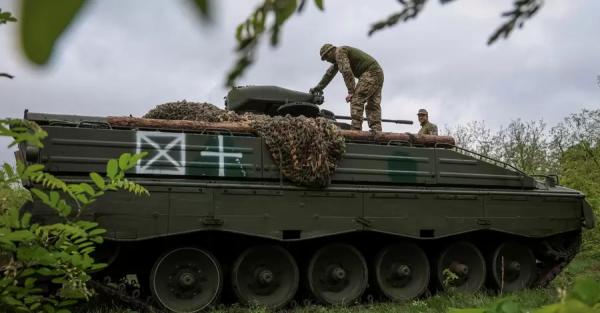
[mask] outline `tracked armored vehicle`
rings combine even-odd
[[[507,164],[466,150],[433,136],[420,140],[371,140],[369,136],[346,137],[346,152],[327,187],[317,189],[297,186],[285,180],[273,162],[262,138],[241,129],[222,129],[218,124],[202,123],[197,127],[172,127],[146,122],[118,124],[112,118],[26,113],[25,118],[39,123],[49,133],[42,149],[22,146],[18,156],[27,162],[44,164],[49,172],[69,182],[87,181],[89,171],[104,172],[106,161],[125,152],[148,152],[129,177],[149,189],[151,196],[139,197],[117,192],[105,195],[85,216],[107,229],[106,240],[98,256],[111,264],[98,277],[110,277],[114,281],[127,274],[136,274],[142,296],[151,295],[155,303],[172,312],[195,312],[216,304],[233,302],[277,308],[313,300],[332,305],[345,305],[367,300],[401,301],[449,289],[466,292],[489,288],[511,291],[548,284],[578,252],[582,229],[595,227],[594,216],[582,193],[558,185],[555,178],[545,177],[540,181]],[[232,90],[227,99],[227,108],[233,111],[334,117],[318,108],[322,97],[275,87],[245,87]],[[31,208],[40,222],[44,220],[44,209],[36,204]]]

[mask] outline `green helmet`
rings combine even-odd
[[[320,52],[321,60],[324,60],[325,56],[332,50],[336,48],[336,47],[331,44],[327,43],[321,47]]]

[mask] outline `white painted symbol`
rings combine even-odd
[[[148,132],[137,131],[137,146],[136,153],[142,152],[144,144],[150,145],[155,151],[149,151],[148,157],[152,157],[148,160],[140,160],[136,167],[136,172],[143,174],[160,174],[185,175],[185,134],[170,133]],[[170,164],[168,166],[155,164],[162,159],[166,161]],[[158,138],[168,139],[167,144],[157,142]]]
[[[201,151],[201,156],[214,157],[218,157],[219,159],[219,176],[221,177],[225,176],[224,166],[226,157],[239,159],[243,157],[242,153],[227,153],[222,150],[224,150],[223,143],[223,137],[222,135],[218,135],[219,150],[218,152],[208,151]]]

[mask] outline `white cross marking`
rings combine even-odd
[[[178,164],[178,162],[169,155],[168,152],[179,143],[176,141],[174,141],[168,144],[165,148],[161,148],[157,143],[150,141],[148,141],[149,144],[156,149],[157,154],[153,158],[148,161],[147,160],[147,164],[151,164],[158,160],[159,158],[163,157],[167,159],[169,161],[174,164]]]
[[[219,159],[219,176],[221,177],[225,176],[224,165],[225,161],[225,157],[237,158],[238,159],[242,158],[242,153],[225,153],[223,147],[223,136],[218,134],[219,152],[207,151],[201,151],[201,156],[214,157],[218,157]]]

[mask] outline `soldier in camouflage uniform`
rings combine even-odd
[[[419,109],[418,114],[418,119],[420,123],[421,127],[421,128],[418,133],[418,135],[438,135],[438,130],[436,125],[428,121],[428,114],[427,110],[423,109]]]
[[[310,92],[321,92],[329,83],[334,77],[338,71],[342,73],[348,92],[345,102],[350,102],[351,109],[352,127],[355,130],[362,130],[363,113],[366,108],[366,113],[368,124],[371,130],[381,132],[381,96],[384,79],[383,71],[375,59],[366,53],[356,48],[345,46],[336,47],[330,44],[324,44],[320,51],[321,59],[333,64],[329,68],[317,86],[311,89]],[[359,81],[355,84],[355,78]]]

